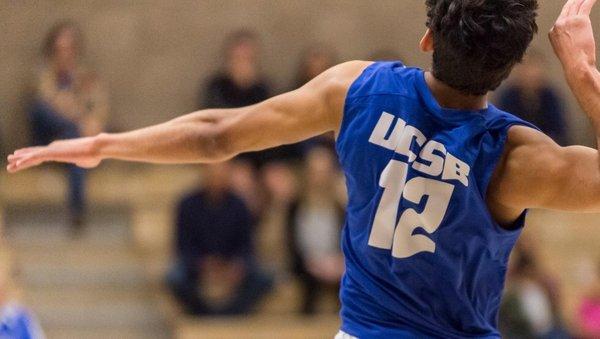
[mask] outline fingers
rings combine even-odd
[[[568,0],[564,6],[559,18],[564,18],[569,16],[578,15],[590,15],[591,11],[595,4],[597,0]]]
[[[559,19],[562,18],[566,17],[572,14],[573,10],[573,8],[576,4],[577,3],[581,2],[583,0],[568,0],[565,5],[564,5],[559,17]],[[578,8],[579,6],[575,7]]]
[[[574,0],[572,4],[569,9],[568,16],[578,15],[576,14],[578,14],[581,7],[586,0]]]
[[[7,159],[9,163],[6,169],[10,172],[16,172],[31,167],[36,166],[42,163],[51,161],[68,163],[81,164],[84,166],[93,166],[97,165],[99,161],[90,157],[86,158],[88,150],[85,139],[78,139],[67,142],[63,141],[56,141],[47,146],[33,147],[26,148],[15,151],[13,154],[9,155]]]
[[[593,8],[597,0],[585,0],[580,6],[578,12],[578,14],[583,15],[590,15]]]
[[[581,14],[585,14],[589,15],[594,4],[597,0],[568,0],[564,6],[558,19],[564,18],[575,15]]]
[[[40,146],[38,147],[31,147],[20,149],[16,151],[12,154],[7,157],[8,162],[7,169],[10,173],[12,173],[23,170],[30,167],[36,166],[46,161],[46,157],[48,154],[48,148]]]
[[[17,163],[23,158],[23,154],[19,155],[17,150],[15,153],[8,156],[7,158],[8,162],[7,169],[9,172],[13,173],[17,171]]]
[[[8,157],[9,163],[6,169],[11,173],[17,172],[40,164],[45,161],[38,152],[32,152],[32,153],[16,155],[12,155]]]
[[[31,147],[33,148],[29,148],[21,149],[16,151],[12,154],[7,157],[7,160],[11,163],[15,163],[23,159],[29,155],[34,153],[36,152],[38,148],[36,146],[35,148]]]
[[[32,156],[25,158],[17,162],[16,163],[16,169],[20,171],[25,169],[39,165],[43,162],[42,160],[36,157],[30,157]]]
[[[21,155],[30,153],[38,150],[42,148],[42,146],[37,146],[33,147],[29,147],[17,150],[14,153],[14,155]]]

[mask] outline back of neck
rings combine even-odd
[[[425,72],[425,79],[428,87],[440,106],[444,108],[466,110],[477,110],[486,109],[488,105],[488,95],[467,95],[445,84],[433,76],[432,72]]]

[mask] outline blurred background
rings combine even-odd
[[[338,241],[344,211],[345,190],[330,134],[270,151],[243,155],[229,162],[210,166],[161,166],[108,162],[91,171],[53,164],[11,176],[0,172],[0,337],[45,336],[49,338],[332,338],[338,328],[338,284],[344,269]],[[427,68],[431,57],[418,51],[418,43],[425,30],[425,6],[423,0],[329,0],[77,1],[0,0],[0,153],[5,156],[15,148],[106,131],[117,132],[157,123],[203,107],[241,107],[296,88],[335,63],[356,59],[401,60],[406,64]],[[531,211],[525,232],[512,258],[500,319],[503,335],[508,338],[600,338],[600,216]],[[595,144],[586,119],[569,92],[546,36],[564,1],[547,0],[540,3],[539,34],[523,64],[517,67],[506,84],[493,95],[493,103],[534,123],[561,144]],[[600,9],[593,16],[596,32],[600,32]]]

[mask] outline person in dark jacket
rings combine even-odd
[[[176,261],[168,276],[168,284],[175,296],[190,315],[228,315],[249,313],[271,288],[273,283],[272,278],[256,262],[253,249],[254,226],[255,220],[243,200],[231,190],[230,181],[232,167],[230,163],[222,163],[207,167],[204,187],[184,197],[180,202],[177,212],[176,235],[175,239]]]
[[[198,108],[236,108],[251,105],[268,99],[272,93],[265,76],[261,73],[260,64],[260,43],[258,35],[253,30],[241,29],[230,34],[225,40],[222,58],[223,62],[221,69],[211,76],[205,86],[203,86],[199,96]],[[267,160],[268,153],[262,152],[252,152],[240,156],[239,158],[249,161],[254,167],[259,168],[263,166]]]
[[[498,107],[512,113],[534,124],[553,139],[559,144],[564,146],[568,144],[569,140],[566,118],[565,106],[561,94],[557,91],[546,77],[544,70],[544,60],[543,55],[534,50],[529,52],[522,64],[515,67],[512,80],[506,88],[499,93]]]

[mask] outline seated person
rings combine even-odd
[[[203,88],[199,97],[199,108],[234,108],[246,106],[261,102],[271,97],[271,90],[260,69],[260,43],[258,35],[252,31],[241,29],[228,36],[223,49],[223,64],[221,69],[209,79],[207,85]],[[244,153],[239,157],[250,162],[256,169],[263,166],[269,151]]]
[[[547,272],[540,263],[538,256],[534,239],[524,236],[517,244],[509,262],[507,277],[507,288],[502,300],[499,317],[500,330],[504,338],[571,338],[564,326],[560,310],[560,287],[555,277]]]
[[[107,95],[96,76],[81,65],[82,40],[81,33],[77,26],[71,22],[61,22],[51,29],[46,38],[44,49],[45,63],[38,76],[36,97],[30,113],[34,143],[40,145],[46,144],[57,139],[66,139],[97,134],[102,131],[108,112],[108,104]],[[69,206],[73,231],[79,231],[84,221],[85,203],[85,170],[73,165],[68,165],[69,193]]]
[[[580,302],[576,317],[576,323],[578,327],[579,334],[581,338],[600,338],[600,268],[596,270],[593,283],[588,287],[586,292]]]
[[[321,294],[328,293],[336,302],[340,281],[345,268],[339,242],[344,215],[343,190],[337,184],[341,183],[339,171],[336,166],[335,157],[329,148],[322,146],[314,147],[308,154],[303,174],[305,182],[304,188],[299,197],[290,203],[288,213],[288,238],[293,270],[300,280],[303,294],[302,304],[299,311],[304,314],[315,314],[318,299]]]
[[[307,83],[323,72],[337,64],[336,52],[331,48],[324,44],[314,44],[308,47],[301,56],[292,90],[293,89],[299,88]],[[327,133],[304,141],[298,144],[279,147],[280,153],[289,158],[302,160],[311,148],[326,143],[330,143],[333,150],[334,138],[333,133]]]
[[[401,61],[406,62],[405,58],[400,55],[394,48],[381,48],[383,49],[378,49],[371,53],[367,59],[367,60],[386,61]]]
[[[273,284],[272,277],[263,271],[256,262],[253,251],[254,225],[255,221],[251,213],[241,198],[234,194],[230,184],[231,173],[234,168],[230,162],[207,166],[204,187],[185,197],[179,204],[177,214],[176,237],[176,263],[167,277],[170,288],[187,313],[194,315],[236,315],[249,313],[265,294],[271,290]]]
[[[564,146],[568,144],[568,134],[565,107],[561,93],[555,88],[547,77],[544,66],[545,61],[543,55],[535,50],[530,50],[521,64],[517,65],[506,88],[500,91],[498,103],[499,108],[506,110],[536,125],[559,144]]]
[[[12,290],[10,283],[11,279],[9,266],[6,260],[0,260],[0,338],[21,339],[42,339],[45,337],[35,317],[27,310],[13,299],[11,294]]]

